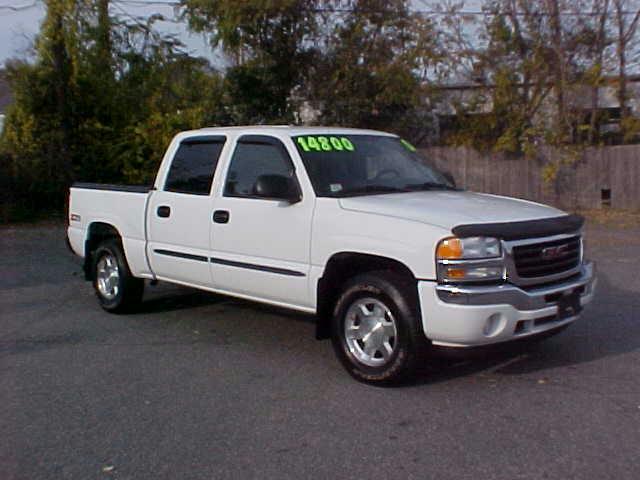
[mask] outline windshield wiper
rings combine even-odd
[[[377,185],[367,185],[340,192],[338,196],[342,197],[347,196],[352,196],[368,194],[385,193],[405,193],[409,191],[408,189],[404,188],[381,185]]]
[[[410,191],[427,190],[459,190],[452,186],[446,184],[434,182],[423,182],[425,183],[411,184],[405,185],[405,189]]]

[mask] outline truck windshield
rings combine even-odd
[[[417,191],[439,189],[455,189],[451,182],[425,159],[419,155],[414,147],[400,138],[377,135],[310,134],[292,137],[301,156],[314,188],[316,195],[326,197],[340,197]]]

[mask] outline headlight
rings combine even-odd
[[[438,245],[436,253],[438,280],[444,282],[477,282],[503,280],[505,276],[505,267],[503,262],[500,242],[497,238],[487,237],[479,237],[457,238],[453,237],[441,240]]]
[[[442,240],[438,245],[437,252],[437,259],[440,260],[446,259],[450,260],[467,259],[496,258],[501,256],[501,251],[500,242],[497,238],[487,237],[477,237],[457,238],[453,237]]]

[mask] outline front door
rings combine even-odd
[[[279,139],[263,135],[245,135],[238,140],[228,168],[222,194],[216,200],[213,227],[211,231],[212,256],[211,267],[217,288],[233,293],[298,307],[311,307],[308,291],[308,285],[311,225],[314,199],[308,195],[293,203],[284,200],[264,198],[256,195],[255,184],[261,176],[285,176],[297,182],[295,168],[285,147]]]
[[[213,178],[225,138],[221,136],[191,137],[182,141],[177,149],[162,187],[151,194],[148,209],[148,243],[147,250],[152,269],[157,278],[183,283],[209,287],[212,283],[209,258],[212,203],[211,188]]]

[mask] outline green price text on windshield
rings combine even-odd
[[[305,137],[297,137],[296,141],[305,152],[337,151],[347,151],[351,152],[355,150],[354,144],[346,137],[322,136],[307,136]]]

